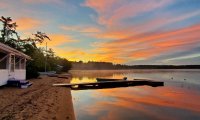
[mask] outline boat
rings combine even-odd
[[[7,82],[7,86],[15,86],[21,88],[27,88],[31,86],[32,84],[32,83],[26,80],[19,80],[13,79],[9,79]]]
[[[121,79],[116,79],[104,78],[97,78],[95,79],[99,82],[110,81],[116,81],[127,80],[127,77],[125,77]]]

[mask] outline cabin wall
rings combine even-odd
[[[0,86],[7,84],[8,78],[8,70],[6,69],[0,69]]]
[[[7,84],[7,82],[9,78],[9,73],[8,69],[0,69],[0,86]],[[22,69],[20,70],[15,70],[14,74],[14,78],[17,80],[25,80],[26,78],[26,70]]]
[[[17,80],[25,80],[26,78],[26,70],[24,69],[15,69],[14,75],[15,73],[14,78]]]

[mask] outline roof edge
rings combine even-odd
[[[24,53],[13,48],[0,42],[0,49],[1,49],[10,53],[12,53],[18,56],[21,56],[26,58],[27,59],[31,60],[31,57],[25,54]]]

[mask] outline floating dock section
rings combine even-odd
[[[61,84],[53,84],[53,86],[60,87],[68,87],[72,89],[72,90],[76,90],[93,89],[100,89],[111,88],[122,87],[137,86],[141,86],[145,85],[153,87],[164,86],[164,82],[148,80],[140,79],[142,80],[138,79],[134,79],[136,80],[127,80],[111,81],[98,82],[88,83],[73,83],[69,84],[65,83]]]

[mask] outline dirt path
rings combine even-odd
[[[69,80],[61,78],[46,77],[42,77],[42,79],[38,79],[30,80],[33,84],[30,88],[24,89],[15,88],[7,87],[1,87],[0,90],[0,119],[3,120],[45,120],[49,119],[56,120],[73,120],[75,119],[74,114],[72,100],[70,89],[66,88],[56,87],[52,87],[53,82],[54,83],[58,83],[69,82]]]

